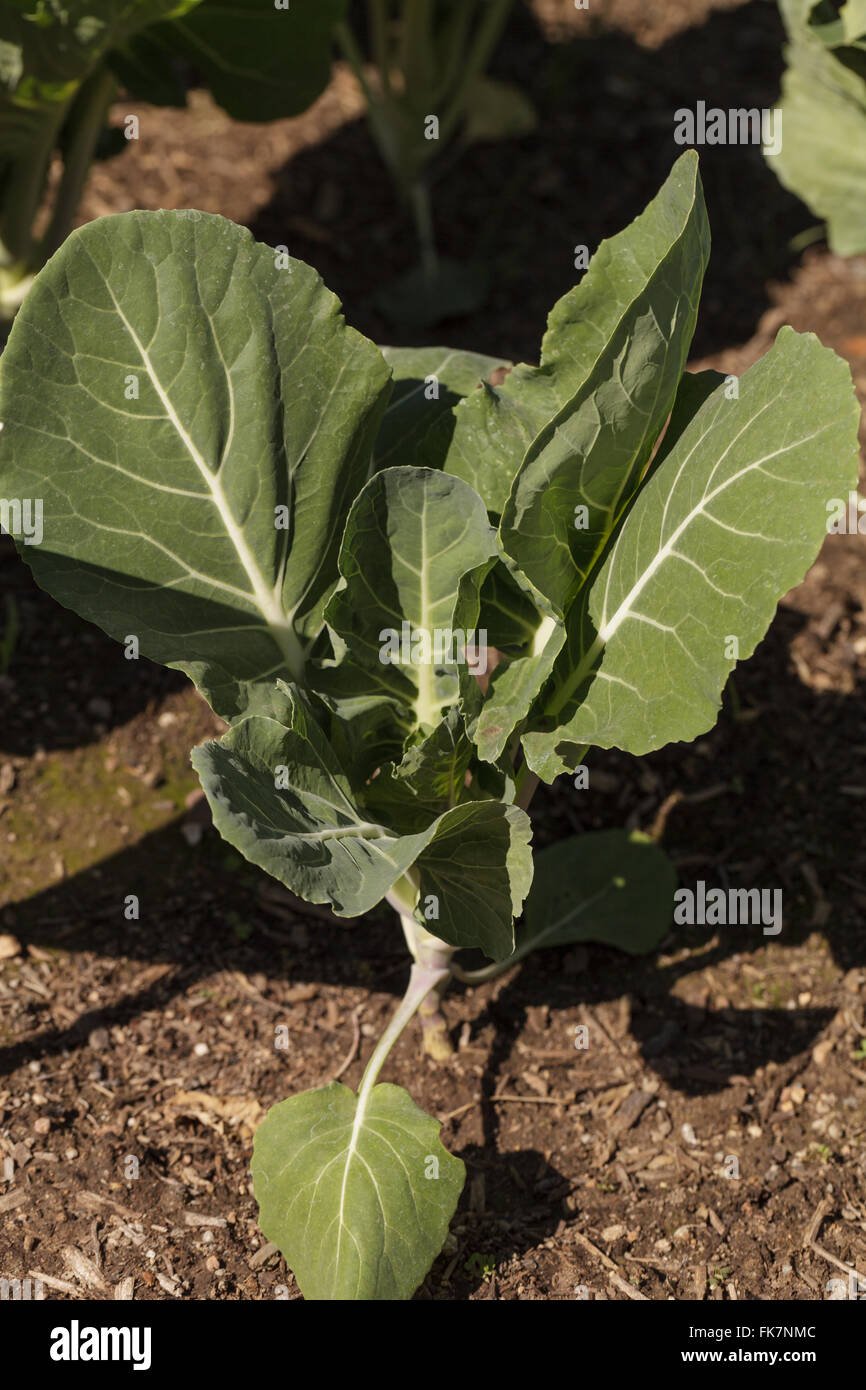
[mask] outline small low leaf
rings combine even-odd
[[[282,1252],[307,1300],[409,1300],[442,1247],[463,1186],[465,1165],[445,1149],[439,1138],[440,1124],[416,1105],[402,1087],[379,1083],[361,1100],[346,1086],[333,1082],[322,1088],[293,1096],[273,1107],[255,1134],[252,1172],[262,1231]]]
[[[491,78],[485,75],[478,77],[472,82],[467,97],[463,139],[468,143],[479,141],[493,141],[516,138],[532,132],[537,127],[538,119],[532,104],[522,90],[515,84]]]
[[[525,909],[524,922],[518,934],[518,948],[566,945],[578,942],[597,942],[637,955],[653,951],[665,937],[671,925],[677,874],[667,855],[645,835],[618,830],[609,830],[570,837],[539,852],[535,857],[535,875]]]

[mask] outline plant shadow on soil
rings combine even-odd
[[[492,66],[494,76],[519,83],[529,94],[539,115],[537,131],[518,140],[469,146],[458,155],[446,150],[432,188],[438,250],[456,262],[476,262],[490,281],[489,299],[475,314],[420,331],[386,320],[373,304],[378,290],[418,261],[412,221],[395,194],[362,120],[352,121],[312,148],[299,150],[278,174],[275,195],[249,222],[256,238],[313,264],[344,305],[348,320],[375,341],[417,346],[432,341],[529,362],[535,362],[550,307],[581,277],[573,266],[577,244],[594,251],[600,240],[623,229],[658,191],[684,147],[674,142],[675,111],[693,109],[698,92],[709,109],[771,109],[779,98],[784,31],[775,6],[755,0],[733,11],[712,11],[705,21],[649,49],[591,19],[587,35],[552,44],[540,33],[528,9],[520,6]],[[699,147],[713,246],[692,355],[705,356],[751,336],[767,302],[767,281],[784,276],[796,261],[790,238],[813,226],[815,217],[780,185],[757,145]]]
[[[569,947],[537,952],[522,963],[471,1023],[474,1035],[493,1022],[496,1039],[487,1070],[493,1078],[534,1005],[567,1008],[621,998],[625,987],[632,1001],[630,1027],[646,1062],[676,1088],[696,1094],[726,1086],[731,1072],[748,1072],[770,1061],[782,1062],[808,1046],[829,1020],[827,1009],[790,1008],[722,1009],[721,1028],[736,1044],[727,1064],[703,1065],[700,1037],[711,1015],[671,993],[678,982],[737,953],[748,954],[766,947],[796,947],[810,934],[811,895],[799,896],[794,875],[800,857],[842,864],[859,833],[848,806],[832,796],[862,722],[862,689],[848,696],[808,689],[785,665],[785,652],[803,624],[799,614],[783,608],[755,656],[736,671],[742,698],[748,701],[776,662],[772,708],[787,712],[785,726],[763,716],[742,723],[726,709],[712,734],[729,778],[755,773],[755,800],[734,807],[726,824],[713,809],[696,817],[685,802],[669,814],[663,842],[676,858],[692,858],[706,836],[726,850],[706,854],[707,887],[743,885],[726,870],[749,845],[766,853],[745,886],[785,886],[785,924],[779,937],[764,937],[760,927],[676,927],[666,942],[664,964],[589,945],[578,969],[562,974],[561,959]],[[304,908],[268,900],[274,881],[238,856],[209,826],[195,849],[181,835],[182,816],[123,851],[6,909],[3,918],[23,944],[173,966],[169,975],[109,1007],[89,1010],[67,1028],[46,1027],[36,1038],[0,1050],[0,1076],[7,1068],[80,1044],[94,1027],[124,1022],[170,998],[213,971],[225,969],[400,994],[408,961],[401,937],[386,908],[348,925],[305,915]],[[831,873],[822,874],[830,916],[821,929],[837,966],[844,971],[866,964],[866,942],[846,884]],[[538,849],[572,831],[597,828],[597,822],[581,823],[568,776],[536,794],[535,843]],[[624,787],[644,764],[686,786],[692,779],[688,745],[676,744],[640,760],[609,753],[596,764],[624,770]],[[603,824],[621,824],[604,791],[596,794]],[[141,902],[141,920],[125,921],[122,904],[133,893]],[[821,756],[804,760],[803,727],[809,727]],[[50,1005],[33,1001],[34,1023],[50,1017]],[[829,825],[815,809],[824,805],[836,821]],[[697,790],[706,785],[706,765],[698,768]]]

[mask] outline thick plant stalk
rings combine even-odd
[[[364,1072],[358,1093],[359,1106],[363,1106],[378,1077],[380,1070],[392,1048],[414,1013],[422,1008],[430,994],[442,981],[445,971],[415,962],[411,969],[410,979],[405,995],[372,1053]]]
[[[440,1005],[442,996],[447,988],[451,978],[450,969],[442,979],[426,996],[419,1008],[418,1015],[422,1033],[422,1045],[424,1050],[434,1061],[441,1062],[447,1061],[453,1055],[455,1050],[450,1038],[447,1021]]]
[[[446,1019],[440,1007],[442,998],[452,977],[452,960],[456,949],[426,931],[414,918],[413,909],[418,888],[407,874],[394,887],[386,897],[399,916],[406,940],[416,965],[430,972],[439,972],[437,980],[418,1008],[423,1050],[436,1061],[446,1061],[455,1052],[450,1038]]]

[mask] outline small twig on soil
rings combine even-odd
[[[608,1277],[609,1281],[629,1298],[638,1301],[650,1301],[647,1296],[640,1292],[635,1286],[628,1283],[619,1273],[609,1272]]]
[[[833,1199],[826,1198],[821,1201],[816,1209],[803,1237],[803,1247],[809,1247],[813,1246],[824,1221],[833,1208]]]
[[[675,1274],[680,1273],[680,1267],[675,1263],[668,1261],[646,1257],[638,1257],[626,1253],[623,1257],[625,1261],[643,1264],[658,1270],[664,1273]]]
[[[580,1009],[581,1017],[588,1022],[591,1027],[595,1027],[623,1061],[629,1062],[617,1039],[597,1014],[592,1012],[588,1005],[582,1005]]]
[[[608,1272],[609,1281],[629,1298],[638,1301],[649,1301],[647,1297],[624,1279],[617,1265],[585,1236],[579,1232],[574,1232],[574,1238],[603,1265]]]
[[[77,1298],[81,1298],[82,1292],[79,1287],[66,1281],[54,1278],[42,1272],[34,1270],[29,1270],[27,1276],[32,1280],[38,1281],[50,1288]]]
[[[523,1096],[506,1094],[490,1096],[488,1099],[493,1102],[506,1102],[540,1104],[555,1104],[570,1105],[575,1102],[576,1097],[573,1092],[570,1096],[562,1097]]]
[[[585,1236],[579,1232],[574,1232],[574,1238],[591,1254],[601,1263],[608,1272],[608,1277],[611,1283],[631,1299],[639,1301],[649,1301],[647,1297],[624,1279],[617,1265]]]
[[[360,1016],[365,1005],[361,1004],[354,1009],[352,1014],[353,1036],[352,1042],[349,1050],[340,1066],[331,1079],[335,1081],[341,1077],[358,1055],[360,1047],[361,1032],[360,1027]]]
[[[858,1281],[861,1277],[860,1273],[854,1268],[833,1255],[816,1241],[812,1241],[810,1249],[819,1256],[844,1272],[851,1278]],[[858,1287],[855,1283],[854,1287]]]
[[[817,1237],[825,1220],[834,1208],[834,1203],[832,1199],[824,1199],[817,1208],[804,1235],[803,1245],[823,1259],[849,1276],[849,1279],[859,1280],[861,1276],[857,1270],[828,1251],[817,1241]]]
[[[444,1116],[440,1118],[440,1122],[444,1124],[466,1113],[482,1102],[482,1097],[479,1096],[474,1099],[458,1107]]]
[[[801,1072],[807,1067],[811,1058],[811,1053],[795,1060],[783,1069],[773,1083],[761,1102],[759,1108],[759,1117],[762,1124],[766,1123],[775,1109],[781,1091],[786,1086]]]
[[[619,1273],[618,1267],[614,1261],[590,1241],[586,1236],[579,1232],[573,1232],[574,1238],[580,1244],[602,1264],[608,1270],[615,1273]]]

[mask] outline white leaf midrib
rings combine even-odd
[[[252,595],[273,638],[284,657],[293,677],[297,679],[303,671],[304,659],[300,644],[281,605],[266,581],[233,514],[220,479],[212,471],[181,420],[155,370],[148,351],[120,306],[108,280],[104,278],[104,284],[119,317],[137,350],[153,387],[171,423],[204,481],[229,539],[252,586]],[[223,362],[230,393],[231,385],[228,369]]]

